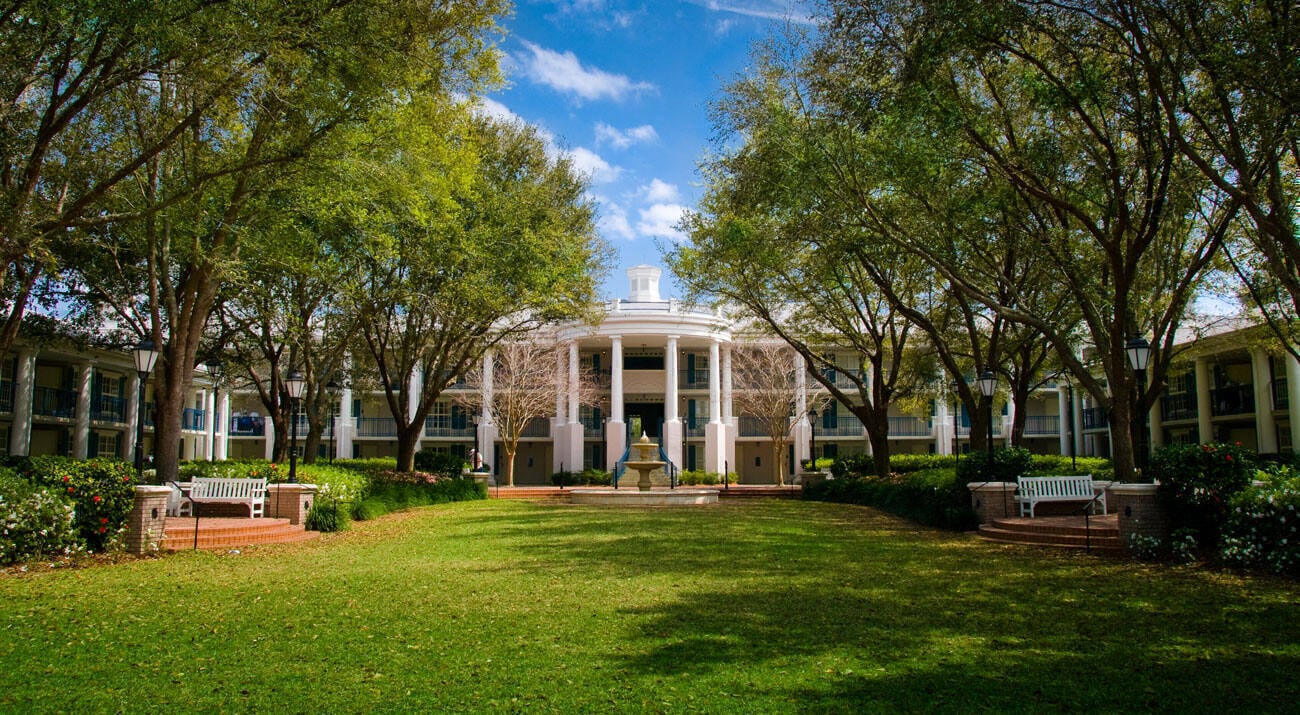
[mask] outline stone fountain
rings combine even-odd
[[[637,487],[640,492],[650,491],[652,485],[650,473],[665,466],[666,462],[657,459],[658,445],[650,441],[644,431],[639,441],[632,445],[631,450],[633,459],[629,459],[624,463],[626,468],[637,471],[638,476]]]
[[[583,488],[570,490],[570,502],[576,504],[626,506],[672,506],[716,504],[718,500],[718,489],[681,488],[652,490],[651,473],[666,466],[666,461],[658,459],[659,446],[653,442],[643,433],[639,441],[631,445],[629,457],[623,466],[638,473],[637,490],[621,489],[597,489]]]

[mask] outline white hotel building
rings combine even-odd
[[[609,302],[599,325],[559,325],[551,335],[568,349],[556,366],[558,384],[567,385],[583,366],[600,376],[603,396],[599,407],[581,406],[575,390],[557,389],[555,415],[529,426],[515,459],[516,485],[548,484],[551,472],[595,467],[610,470],[624,453],[629,425],[636,422],[662,445],[664,453],[678,468],[736,472],[745,483],[773,483],[776,477],[769,440],[755,420],[735,413],[732,401],[731,356],[738,338],[720,315],[659,297],[659,268],[640,265],[629,270],[630,297]],[[151,450],[150,393],[142,410],[130,354],[25,344],[21,342],[0,365],[0,449],[12,454],[63,454],[81,458],[105,455],[133,458],[136,419],[145,417],[145,448]],[[1168,388],[1150,413],[1152,444],[1214,440],[1238,441],[1263,453],[1289,452],[1300,440],[1300,398],[1300,365],[1289,355],[1272,353],[1241,337],[1257,328],[1197,340],[1171,369]],[[201,366],[183,416],[182,459],[262,458],[271,455],[273,432],[254,393],[216,391]],[[1110,432],[1103,413],[1065,385],[1042,388],[1027,402],[1023,445],[1038,453],[1108,455]],[[396,454],[395,426],[382,395],[342,389],[333,423],[327,424],[319,457],[387,457]],[[818,457],[863,453],[870,449],[860,422],[841,406],[831,405],[810,423],[805,410],[807,390],[821,389],[815,379],[804,377],[787,456],[787,472],[808,455],[814,436]],[[970,428],[959,405],[940,396],[923,413],[890,415],[892,451],[949,454],[967,449]],[[420,448],[464,454],[478,442],[494,471],[500,473],[501,451],[492,425],[466,414],[453,400],[460,384],[451,386],[426,421]],[[1011,416],[995,416],[995,439],[1008,439]],[[843,372],[858,369],[856,356],[842,355]]]

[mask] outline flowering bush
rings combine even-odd
[[[1239,567],[1262,568],[1279,574],[1300,575],[1300,474],[1285,467],[1274,474],[1261,472],[1257,475],[1264,485],[1248,487],[1231,500],[1231,509],[1224,525],[1220,554],[1225,563]]]
[[[5,469],[0,475],[0,515],[3,519],[0,531],[0,564],[8,564],[56,555],[67,555],[83,550],[75,527],[73,503],[54,489],[34,486]]]
[[[126,527],[126,520],[134,502],[135,472],[129,463],[114,459],[101,458],[80,460],[57,456],[42,456],[22,459],[15,466],[15,471],[32,484],[55,489],[73,502],[77,529],[86,547],[92,551],[107,551],[119,544]]]
[[[1230,500],[1249,485],[1255,473],[1255,455],[1237,444],[1208,443],[1197,445],[1173,445],[1162,448],[1152,455],[1150,466],[1152,474],[1160,483],[1159,494],[1168,507],[1173,527],[1192,529],[1201,544],[1211,547],[1218,542],[1220,530],[1228,515]]]

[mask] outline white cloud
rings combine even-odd
[[[668,238],[676,241],[685,240],[685,235],[675,227],[688,209],[680,204],[670,203],[657,203],[639,211],[640,220],[636,223],[636,229],[639,234],[654,237]]]
[[[524,74],[535,82],[548,86],[562,93],[574,95],[584,100],[593,100],[605,98],[619,101],[632,94],[657,91],[657,86],[646,82],[635,82],[623,75],[614,74],[595,68],[584,67],[573,52],[556,52],[526,41],[522,43],[529,54],[517,58]]]
[[[617,129],[607,124],[601,122],[596,124],[595,131],[596,145],[607,144],[619,149],[624,149],[634,144],[656,142],[659,136],[652,125],[644,125],[623,130]]]
[[[680,194],[676,186],[655,178],[647,185],[642,186],[639,190],[646,202],[654,204],[664,204],[681,202]]]
[[[478,97],[476,100],[476,108],[479,113],[483,115],[499,121],[508,122],[523,122],[522,118],[517,115],[502,103],[498,101],[485,97]]]
[[[599,196],[592,196],[600,205],[598,224],[598,230],[607,238],[620,239],[629,241],[634,239],[636,235],[629,221],[626,209],[622,206]]]
[[[765,20],[789,21],[802,24],[813,24],[815,21],[806,7],[806,2],[779,0],[731,0],[727,2],[720,2],[716,0],[689,0],[714,12],[728,13]]]
[[[621,168],[611,165],[596,153],[583,147],[578,147],[565,152],[573,163],[575,170],[589,177],[592,182],[598,184],[609,183],[617,180],[623,172]]]

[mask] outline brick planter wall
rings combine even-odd
[[[270,518],[286,518],[294,525],[303,524],[314,500],[318,489],[316,485],[310,484],[285,484],[268,484],[264,508],[265,515]]]
[[[971,494],[971,503],[980,524],[988,524],[997,519],[1018,515],[1018,507],[1015,501],[1014,493],[1018,485],[1014,482],[979,482],[968,484]]]
[[[1157,497],[1158,485],[1152,484],[1113,484],[1107,492],[1110,511],[1118,515],[1120,538],[1126,545],[1130,543],[1130,535],[1139,535],[1153,537],[1163,540],[1169,536],[1169,514]]]
[[[167,501],[171,490],[166,486],[140,485],[135,487],[134,504],[131,512],[128,516],[125,548],[129,553],[142,554],[158,550],[164,537]]]

